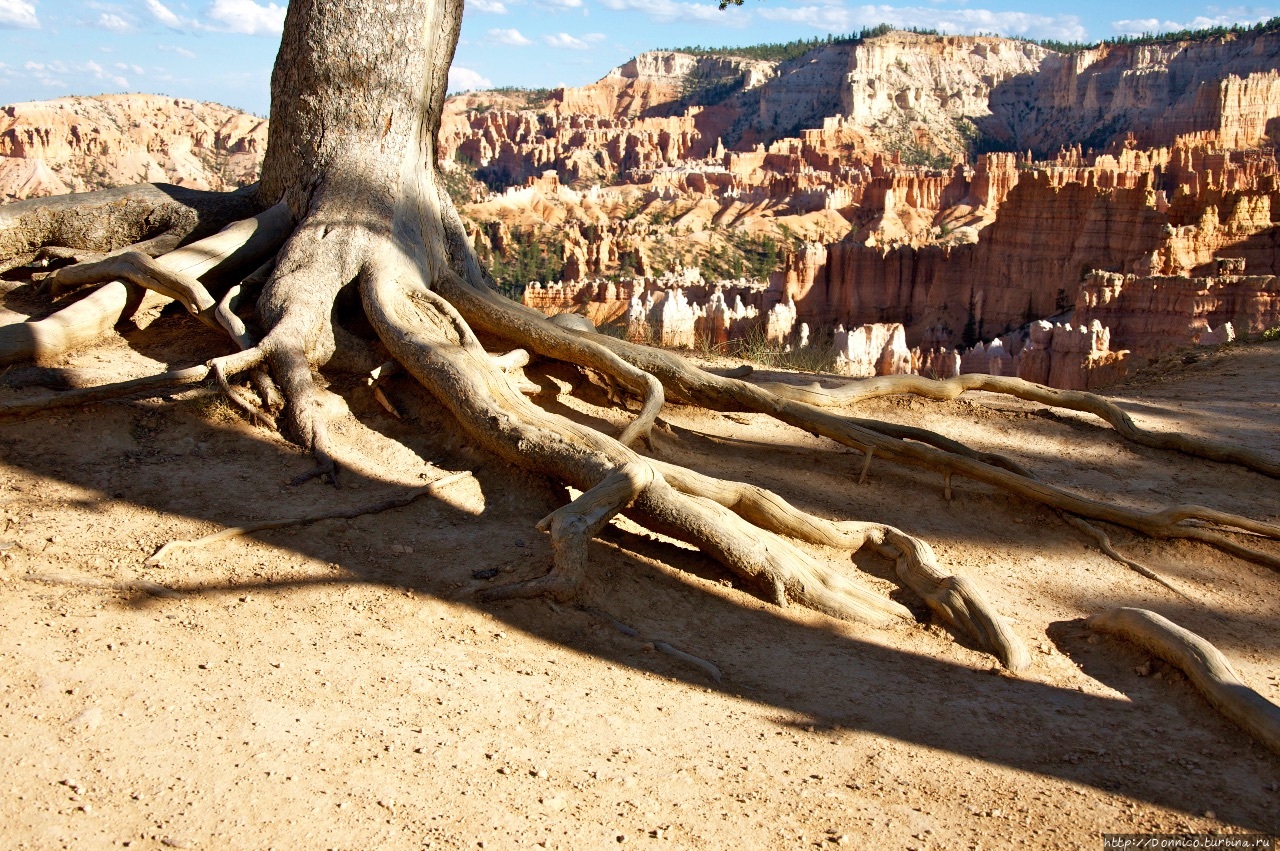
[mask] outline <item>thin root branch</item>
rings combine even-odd
[[[0,404],[0,417],[26,417],[64,408],[134,397],[164,394],[180,388],[202,383],[210,372],[209,366],[203,365],[109,384],[63,391],[50,398],[19,401],[7,401]]]
[[[720,669],[710,661],[678,649],[666,641],[643,637],[639,631],[601,610],[589,607],[580,607],[580,611],[606,622],[619,632],[645,645],[649,645],[655,650],[687,664],[703,672],[716,683],[721,683],[723,679]]]
[[[1061,518],[1069,525],[1085,534],[1095,541],[1103,553],[1112,559],[1128,567],[1143,576],[1161,585],[1186,600],[1196,602],[1193,598],[1174,586],[1171,582],[1148,567],[1124,556],[1115,549],[1109,536],[1100,528],[1079,517],[1060,511]]]
[[[885,376],[852,382],[830,389],[815,384],[807,387],[773,383],[758,385],[783,398],[822,407],[841,406],[890,395],[909,394],[937,400],[951,400],[968,391],[977,390],[997,393],[1065,409],[1093,414],[1108,423],[1125,439],[1145,446],[1176,451],[1189,455],[1239,465],[1272,477],[1280,477],[1280,461],[1254,448],[1237,446],[1221,441],[1173,432],[1155,432],[1138,427],[1129,415],[1113,403],[1098,395],[1082,391],[1054,389],[1013,377],[988,375],[975,373],[944,380],[936,380],[914,375]]]
[[[216,542],[256,532],[299,525],[303,525],[329,519],[351,519],[365,515],[378,513],[408,505],[424,495],[435,492],[445,486],[472,475],[469,470],[444,476],[423,487],[415,489],[402,496],[358,508],[324,512],[298,517],[263,521],[225,529],[197,539],[173,541],[164,545],[144,562],[148,565],[159,565],[174,553],[184,550],[200,548]]]
[[[245,399],[230,382],[230,377],[237,373],[257,366],[264,361],[268,353],[259,346],[233,354],[214,359],[207,364],[212,371],[220,388],[230,403],[256,425],[273,428],[275,424],[270,414]]]

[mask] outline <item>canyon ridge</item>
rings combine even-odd
[[[1280,32],[1262,28],[1199,39],[1109,44],[1062,53],[1027,41],[889,31],[818,43],[783,61],[747,58],[725,51],[644,53],[589,86],[543,91],[472,92],[449,99],[441,132],[441,154],[479,255],[509,293],[549,313],[577,311],[634,339],[732,352],[736,342],[761,338],[775,350],[821,349],[830,370],[853,376],[915,372],[944,378],[967,371],[1014,375],[1069,390],[1101,386],[1177,347],[1220,343],[1280,326],[1276,238],[1277,167],[1272,138],[1280,120]],[[121,95],[11,105],[0,118],[0,195],[13,199],[160,180],[194,188],[223,189],[252,182],[266,140],[266,121],[215,105],[153,96]]]

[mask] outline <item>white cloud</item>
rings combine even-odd
[[[26,62],[23,67],[29,75],[42,85],[64,89],[69,88],[64,78],[79,76],[82,80],[76,85],[84,87],[83,78],[88,77],[100,81],[106,81],[119,88],[129,88],[130,84],[127,78],[112,71],[91,60],[81,63],[68,63],[60,60],[49,63]]]
[[[0,0],[0,26],[26,28],[39,28],[40,24],[34,4],[25,0]]]
[[[131,72],[140,76],[145,73],[143,68],[135,64],[129,64],[121,62],[117,62],[114,66],[118,70],[126,72]]]
[[[90,60],[85,63],[81,68],[92,73],[96,79],[102,80],[106,80],[121,88],[126,88],[130,85],[128,79],[107,70],[94,61]]]
[[[492,88],[492,82],[477,72],[467,68],[458,66],[453,66],[449,69],[448,82],[449,91],[462,91]]]
[[[555,10],[572,9],[582,8],[583,4],[583,0],[538,0],[539,5]]]
[[[887,23],[893,26],[927,28],[955,34],[996,33],[1008,36],[1055,39],[1065,41],[1081,41],[1087,39],[1087,32],[1077,15],[1043,15],[1034,13],[961,8],[949,9],[916,6],[864,5],[849,8],[838,4],[785,8],[763,7],[755,11],[764,19],[800,23],[828,32],[853,32],[861,28]]]
[[[162,3],[158,0],[144,0],[148,12],[160,23],[165,26],[176,29],[185,27],[182,19]]]
[[[495,28],[487,31],[488,40],[493,43],[498,44],[516,46],[523,46],[532,44],[532,41],[519,32],[519,30],[514,28]]]
[[[589,44],[566,33],[562,32],[555,35],[548,35],[543,37],[544,42],[553,48],[583,50],[589,49]]]
[[[178,46],[163,44],[157,44],[156,49],[161,52],[172,53],[188,59],[197,59],[197,54],[191,50]]]
[[[1266,20],[1272,16],[1265,14],[1258,14],[1254,11],[1232,10],[1224,14],[1211,17],[1199,16],[1183,22],[1159,19],[1154,17],[1148,18],[1119,20],[1111,22],[1111,28],[1116,34],[1136,36],[1166,32],[1175,32],[1183,30],[1193,30],[1237,24],[1251,24]]]
[[[493,14],[506,14],[508,10],[506,6],[499,0],[471,0],[467,5],[467,10]]]
[[[559,49],[588,50],[592,44],[604,40],[606,35],[599,33],[592,33],[586,34],[579,38],[563,32],[557,34],[544,36],[543,40],[548,46]]]
[[[234,33],[249,35],[278,35],[282,32],[285,13],[285,7],[270,3],[261,5],[251,0],[213,0],[207,12],[208,18],[215,22],[215,28]]]
[[[640,11],[656,22],[664,23],[679,22],[712,22],[720,25],[737,27],[744,26],[749,22],[751,13],[743,9],[719,10],[718,5],[675,2],[675,0],[601,0],[602,6],[615,11]]]
[[[99,17],[95,25],[99,28],[121,33],[130,31],[132,27],[130,23],[117,14],[106,12],[102,12]]]

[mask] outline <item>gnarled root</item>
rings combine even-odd
[[[488,590],[480,596],[484,601],[492,601],[545,595],[562,602],[576,595],[586,576],[588,544],[615,515],[631,503],[653,481],[653,469],[648,463],[637,461],[628,464],[608,476],[591,490],[539,521],[536,528],[551,534],[554,557],[553,569],[544,576],[524,582]]]
[[[869,543],[882,555],[893,560],[900,581],[919,595],[939,617],[971,637],[1014,672],[1029,666],[1030,658],[1025,647],[972,582],[964,577],[945,576],[939,568],[932,550],[926,543],[891,526],[874,523],[826,520],[796,509],[778,495],[753,485],[716,479],[687,469],[660,462],[654,462],[669,483],[683,492],[713,500],[757,526],[807,542],[854,551]]]
[[[191,275],[171,269],[139,251],[126,251],[95,262],[86,262],[63,268],[51,274],[48,280],[54,297],[82,287],[114,280],[122,280],[180,302],[192,314],[211,327],[220,328],[213,314],[216,303],[203,284]]]
[[[556,567],[551,577],[511,591],[498,590],[494,597],[549,593],[562,599],[572,592],[586,567],[586,542],[618,509],[646,527],[694,545],[742,577],[761,585],[779,604],[792,600],[834,615],[882,626],[911,616],[907,609],[820,565],[787,540],[750,523],[714,501],[677,492],[660,474],[644,472],[655,464],[594,429],[541,410],[519,393],[478,343],[468,325],[449,302],[414,282],[416,266],[383,261],[371,263],[360,283],[366,311],[377,332],[399,362],[447,407],[478,443],[521,467],[550,475],[585,492],[582,498],[547,518],[556,549]]]
[[[591,335],[590,341],[542,321],[543,335],[524,337],[523,330],[538,314],[491,291],[477,288],[455,276],[444,276],[436,284],[437,289],[456,306],[468,322],[481,322],[492,333],[552,357],[586,341],[609,349],[620,358],[659,379],[673,399],[720,411],[751,411],[768,414],[805,431],[889,460],[937,471],[947,476],[958,474],[1036,502],[1081,516],[1125,526],[1152,537],[1195,539],[1242,558],[1280,569],[1280,555],[1244,545],[1226,534],[1185,521],[1212,525],[1280,541],[1280,526],[1194,505],[1178,505],[1154,512],[1145,512],[1080,496],[1064,488],[1038,481],[1004,465],[998,467],[974,457],[976,453],[958,454],[912,440],[903,440],[866,426],[862,421],[806,403],[785,398],[763,387],[698,370],[676,354],[600,335]]]
[[[110,331],[128,311],[159,306],[170,301],[167,296],[155,292],[141,300],[133,297],[130,286],[121,281],[113,280],[99,287],[91,294],[43,319],[0,326],[0,365],[23,361],[47,363],[67,351],[92,342]],[[195,280],[210,273],[259,262],[278,247],[292,227],[292,217],[286,206],[278,205],[251,218],[231,225],[215,235],[183,247],[154,261],[147,257],[145,261]],[[74,274],[70,266],[58,273]]]
[[[836,388],[824,388],[816,384],[802,387],[779,383],[763,383],[759,385],[782,398],[822,407],[843,406],[870,399],[891,395],[909,394],[936,400],[952,400],[971,390],[988,391],[1069,410],[1093,414],[1108,423],[1124,438],[1144,446],[1175,451],[1192,456],[1239,465],[1272,477],[1280,477],[1280,461],[1252,448],[1184,434],[1154,432],[1138,427],[1129,415],[1112,402],[1098,395],[1082,391],[1054,389],[1017,378],[974,373],[941,380],[912,375],[884,376],[846,383]]]
[[[1244,684],[1223,654],[1208,641],[1149,610],[1121,607],[1092,616],[1086,622],[1091,629],[1125,639],[1179,668],[1214,707],[1273,751],[1280,755],[1280,708]]]

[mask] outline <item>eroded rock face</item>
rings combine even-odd
[[[165,182],[196,188],[222,191],[243,186],[256,181],[266,144],[266,120],[215,104],[149,95],[104,95],[8,105],[0,114],[0,197],[10,200],[83,191],[144,182]]]
[[[1280,34],[1262,32],[1190,43],[1114,46],[1064,55],[1016,40],[893,33],[863,42],[826,45],[797,60],[780,63],[659,51],[642,54],[589,86],[546,93],[471,93],[448,101],[439,146],[447,169],[470,166],[499,190],[463,209],[478,252],[496,259],[533,247],[552,283],[528,288],[525,302],[548,312],[580,309],[596,323],[627,319],[631,336],[677,345],[759,337],[774,346],[802,346],[842,325],[838,349],[849,374],[1014,374],[1063,387],[1090,387],[1121,373],[1127,359],[1174,345],[1218,341],[1277,325],[1273,282],[1280,261],[1280,170],[1268,142],[1280,127]],[[155,179],[220,189],[252,180],[265,139],[265,122],[210,105],[145,96],[121,96],[14,105],[0,119],[0,189],[13,198]],[[973,140],[1014,150],[964,159]],[[679,270],[688,265],[734,280],[712,283]]]
[[[852,236],[836,244],[803,247],[787,259],[779,275],[786,292],[794,297],[801,320],[816,323],[903,322],[912,345],[931,340],[954,347],[966,326],[984,338],[1023,325],[1030,320],[1057,315],[1075,305],[1087,272],[1106,268],[1135,276],[1183,277],[1212,275],[1223,252],[1252,269],[1273,272],[1278,256],[1271,210],[1278,183],[1276,157],[1269,151],[1227,152],[1213,141],[1183,140],[1173,147],[1084,158],[1076,148],[1047,163],[1016,162],[1011,176],[989,157],[965,184],[967,209],[974,193],[990,192],[993,181],[1008,187],[993,221],[980,228],[976,242],[915,246],[905,242],[890,246]]]
[[[981,127],[988,135],[1021,150],[1029,149],[1046,155],[1086,140],[1097,149],[1131,135],[1140,147],[1170,146],[1180,136],[1199,133],[1212,134],[1227,148],[1253,147],[1263,141],[1276,114],[1277,70],[1280,66],[1280,33],[1271,32],[1166,44],[1108,45],[1067,55],[1047,55],[1036,74],[1015,84],[997,87],[991,98],[992,119]]]
[[[1257,334],[1280,325],[1280,279],[1272,275],[1232,275],[1199,277],[1125,275],[1095,271],[1086,280],[1077,298],[1074,321],[1095,323],[1107,326],[1111,332],[1110,342],[1116,346],[1153,356],[1191,345],[1208,345],[1231,341],[1237,333]]]

